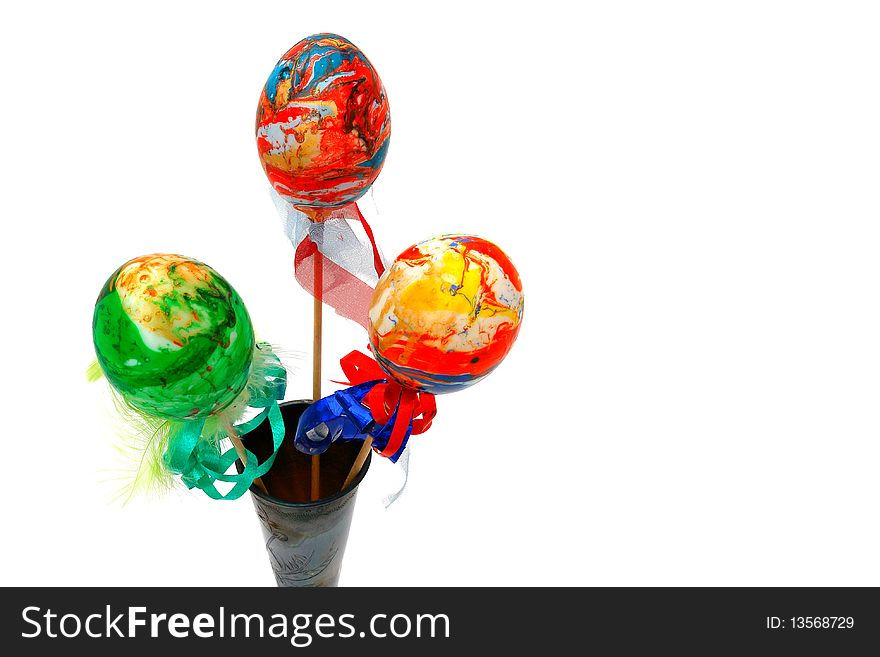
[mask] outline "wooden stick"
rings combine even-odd
[[[372,436],[368,435],[364,441],[353,465],[342,486],[342,490],[348,487],[355,478],[362,468],[364,464],[372,446],[373,438]]]
[[[322,333],[322,303],[323,281],[323,256],[319,250],[315,252],[314,266],[313,347],[313,379],[312,383],[313,401],[321,399]],[[311,481],[310,496],[312,501],[320,499],[320,455],[312,455],[311,460]]]
[[[224,421],[223,426],[241,461],[243,466],[247,466],[247,453],[243,444],[237,432],[229,421]],[[269,494],[261,478],[256,478],[253,483],[264,493]]]

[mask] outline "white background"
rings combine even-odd
[[[274,585],[250,500],[219,504],[192,492],[114,507],[112,414],[104,384],[86,385],[92,305],[107,275],[128,258],[153,251],[181,252],[207,262],[229,279],[245,299],[260,336],[304,354],[289,397],[309,396],[310,299],[292,279],[292,248],[284,239],[253,144],[254,114],[261,86],[278,57],[298,39],[321,30],[344,34],[364,50],[384,80],[392,106],[393,135],[387,163],[364,207],[387,256],[437,232],[474,232],[498,242],[517,264],[525,285],[526,311],[519,342],[496,373],[472,389],[439,398],[439,416],[430,432],[413,439],[411,478],[403,498],[386,511],[379,500],[394,484],[394,470],[376,463],[360,493],[342,575],[343,585],[880,585],[878,506],[880,359],[880,193],[879,14],[872,3],[804,2],[429,3],[287,2],[269,3],[19,3],[4,7],[0,28],[0,217],[2,223],[4,453],[0,574],[1,584]],[[363,329],[330,313],[324,327],[327,378],[338,378],[337,357],[367,342]]]

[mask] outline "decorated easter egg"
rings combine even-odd
[[[187,257],[168,254],[154,254],[136,258],[124,264],[108,279],[97,300],[93,317],[93,340],[99,364],[109,382],[129,404],[148,414],[169,419],[186,419],[207,416],[226,407],[245,387],[252,362],[255,340],[252,324],[242,300],[228,282],[209,266]]]
[[[373,353],[381,367],[394,379],[403,385],[435,394],[455,391],[473,384],[491,373],[510,350],[518,333],[523,313],[522,285],[517,271],[505,253],[496,245],[482,238],[463,235],[445,235],[416,244],[402,253],[378,281],[369,312],[369,335]]]
[[[275,191],[299,208],[329,208],[342,206],[361,197],[377,177],[385,160],[391,129],[388,100],[380,78],[366,56],[346,38],[332,34],[318,34],[304,39],[292,47],[277,63],[262,91],[256,118],[256,138],[262,166]]]

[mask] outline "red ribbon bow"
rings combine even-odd
[[[347,385],[355,385],[378,379],[382,379],[364,398],[364,403],[370,409],[373,419],[383,425],[388,423],[396,409],[397,415],[388,442],[384,449],[377,452],[384,457],[392,456],[399,450],[407,434],[407,429],[412,426],[411,435],[422,434],[429,429],[437,411],[435,397],[432,393],[422,392],[403,386],[389,377],[373,358],[355,349],[340,360],[341,367],[348,380]]]

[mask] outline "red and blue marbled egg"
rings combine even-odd
[[[260,98],[256,121],[256,136],[261,164],[275,191],[298,208],[335,208],[351,203],[363,195],[379,174],[386,156],[391,130],[389,104],[380,78],[366,56],[346,38],[332,34],[318,34],[306,38],[295,45],[281,58],[269,76]]]

